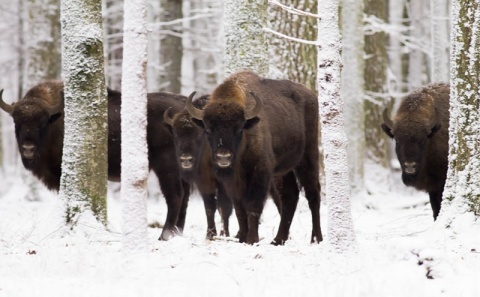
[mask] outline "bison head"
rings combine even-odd
[[[192,123],[190,114],[186,110],[174,115],[171,114],[171,107],[164,112],[164,121],[170,128],[174,136],[174,143],[176,154],[181,171],[182,177],[187,180],[191,180],[199,165],[202,152],[204,137],[204,130]]]
[[[403,114],[397,115],[394,122],[387,116],[387,109],[384,110],[383,117],[384,121],[381,125],[382,130],[391,138],[395,139],[395,148],[396,154],[401,166],[402,172],[402,179],[405,185],[412,186],[416,181],[424,163],[425,152],[430,140],[441,127],[436,118],[436,109],[431,118],[421,118],[416,115]]]
[[[3,89],[0,93],[0,108],[11,115],[14,121],[16,137],[23,164],[28,169],[32,167],[39,155],[44,141],[50,125],[58,119],[63,114],[63,104],[61,103],[54,106],[50,106],[43,100],[35,98],[25,98],[11,105],[4,102],[2,98]]]
[[[258,116],[263,107],[262,101],[253,92],[249,92],[255,100],[255,107],[248,109],[235,102],[225,100],[211,101],[203,111],[193,106],[192,101],[195,93],[191,94],[187,101],[186,107],[194,123],[205,130],[206,135],[212,151],[213,162],[217,169],[227,172],[231,172],[241,145],[244,130],[254,127],[260,120]]]

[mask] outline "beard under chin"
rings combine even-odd
[[[412,186],[417,182],[418,174],[416,173],[412,174],[402,173],[402,179],[403,183],[407,186]]]
[[[26,158],[22,157],[22,162],[25,168],[30,170],[31,169],[34,167],[36,162],[35,163],[35,158]]]

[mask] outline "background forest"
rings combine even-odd
[[[244,36],[231,25],[239,0],[148,0],[148,47],[147,88],[149,92],[165,91],[187,95],[196,90],[198,94],[208,94],[228,75],[237,70],[228,54],[233,48],[244,46],[267,64],[252,62],[256,72],[268,78],[284,78],[301,83],[315,91],[322,85],[318,76],[322,40],[330,41],[329,28],[321,27],[317,16],[337,15],[342,45],[341,57],[342,73],[333,79],[341,81],[341,94],[344,104],[345,133],[348,139],[348,170],[351,195],[344,196],[351,199],[355,254],[346,247],[333,252],[327,244],[309,245],[311,227],[307,202],[301,197],[286,246],[274,247],[269,244],[276,231],[279,215],[271,200],[267,201],[260,225],[260,242],[254,246],[238,244],[233,238],[205,241],[205,209],[196,192],[191,196],[184,235],[165,242],[157,241],[159,233],[158,225],[166,215],[165,203],[156,181],[148,182],[148,253],[139,255],[123,254],[119,184],[109,183],[107,229],[83,223],[75,230],[65,230],[63,205],[57,194],[49,191],[24,169],[17,150],[12,119],[1,111],[0,187],[0,296],[151,296],[161,294],[168,296],[300,296],[479,296],[480,289],[475,285],[480,266],[478,228],[475,216],[458,214],[456,201],[440,224],[433,221],[427,195],[403,186],[392,143],[380,129],[383,109],[396,110],[401,98],[421,86],[434,82],[449,82],[453,73],[450,36],[458,20],[450,17],[460,10],[458,1],[390,0],[331,0],[322,2],[305,0],[257,1],[258,11],[250,12],[249,17],[267,20],[254,37]],[[17,101],[32,86],[46,79],[65,79],[62,66],[60,0],[0,0],[0,87],[6,102]],[[104,55],[106,86],[122,91],[124,40],[124,1],[102,0]],[[338,220],[349,221],[344,216],[333,221],[327,212],[329,200],[323,198],[321,210],[321,228],[338,227]],[[480,4],[475,0],[468,0],[468,4],[475,13],[470,28],[479,28]],[[254,39],[265,41],[258,49],[249,44]],[[319,9],[338,5],[338,13]],[[238,227],[232,215],[231,229],[234,233]],[[451,181],[449,194],[455,196],[455,185]],[[474,195],[480,191],[472,177]],[[471,51],[472,66],[479,62]],[[475,83],[472,94],[479,94]],[[235,36],[241,44],[231,43]],[[322,191],[326,189],[322,173]],[[479,199],[466,190],[464,194]]]

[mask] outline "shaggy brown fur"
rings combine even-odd
[[[3,104],[1,108],[10,113],[14,121],[16,137],[24,166],[44,183],[50,190],[59,190],[60,183],[64,128],[63,111],[63,84],[59,81],[50,81],[38,85],[29,90],[25,96],[13,105],[13,110]],[[184,225],[189,192],[189,187],[181,178],[175,158],[175,153],[172,134],[164,125],[162,120],[164,111],[171,107],[175,112],[183,109],[186,97],[167,93],[152,93],[148,95],[147,130],[147,140],[149,151],[149,165],[158,177],[161,189],[166,199],[168,208],[167,218],[160,239],[168,239],[177,231],[177,227],[182,229]],[[121,170],[121,134],[120,115],[121,93],[116,91],[108,90],[108,124],[109,128],[108,145],[108,172],[109,180],[119,181]],[[47,110],[60,102],[61,107],[53,114]]]
[[[402,179],[404,184],[429,193],[434,220],[439,214],[448,165],[448,151],[449,103],[450,87],[446,84],[432,84],[413,92],[404,98],[393,121],[384,114],[384,122],[381,126],[385,133],[396,141],[396,153],[402,168]]]
[[[289,230],[299,197],[299,185],[303,187],[312,213],[312,242],[322,242],[319,211],[320,200],[318,133],[318,105],[317,96],[303,86],[287,80],[276,80],[264,79],[249,71],[244,71],[232,75],[214,90],[203,112],[196,112],[187,105],[195,123],[205,129],[212,152],[217,180],[221,182],[227,193],[233,200],[240,228],[239,235],[240,242],[254,243],[259,241],[258,230],[259,220],[273,177],[278,181],[281,200],[281,220],[277,235],[272,244],[283,244],[288,238]],[[262,108],[256,110],[257,103]]]

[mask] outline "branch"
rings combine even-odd
[[[319,16],[318,14],[314,14],[304,11],[294,8],[290,6],[287,6],[277,1],[279,0],[269,0],[268,2],[275,5],[280,7],[290,13],[300,15],[308,16],[312,17],[319,18]]]
[[[314,41],[297,38],[292,37],[281,33],[277,31],[273,30],[269,28],[263,28],[264,31],[268,32],[286,39],[289,40],[305,44],[318,46],[318,41]]]

